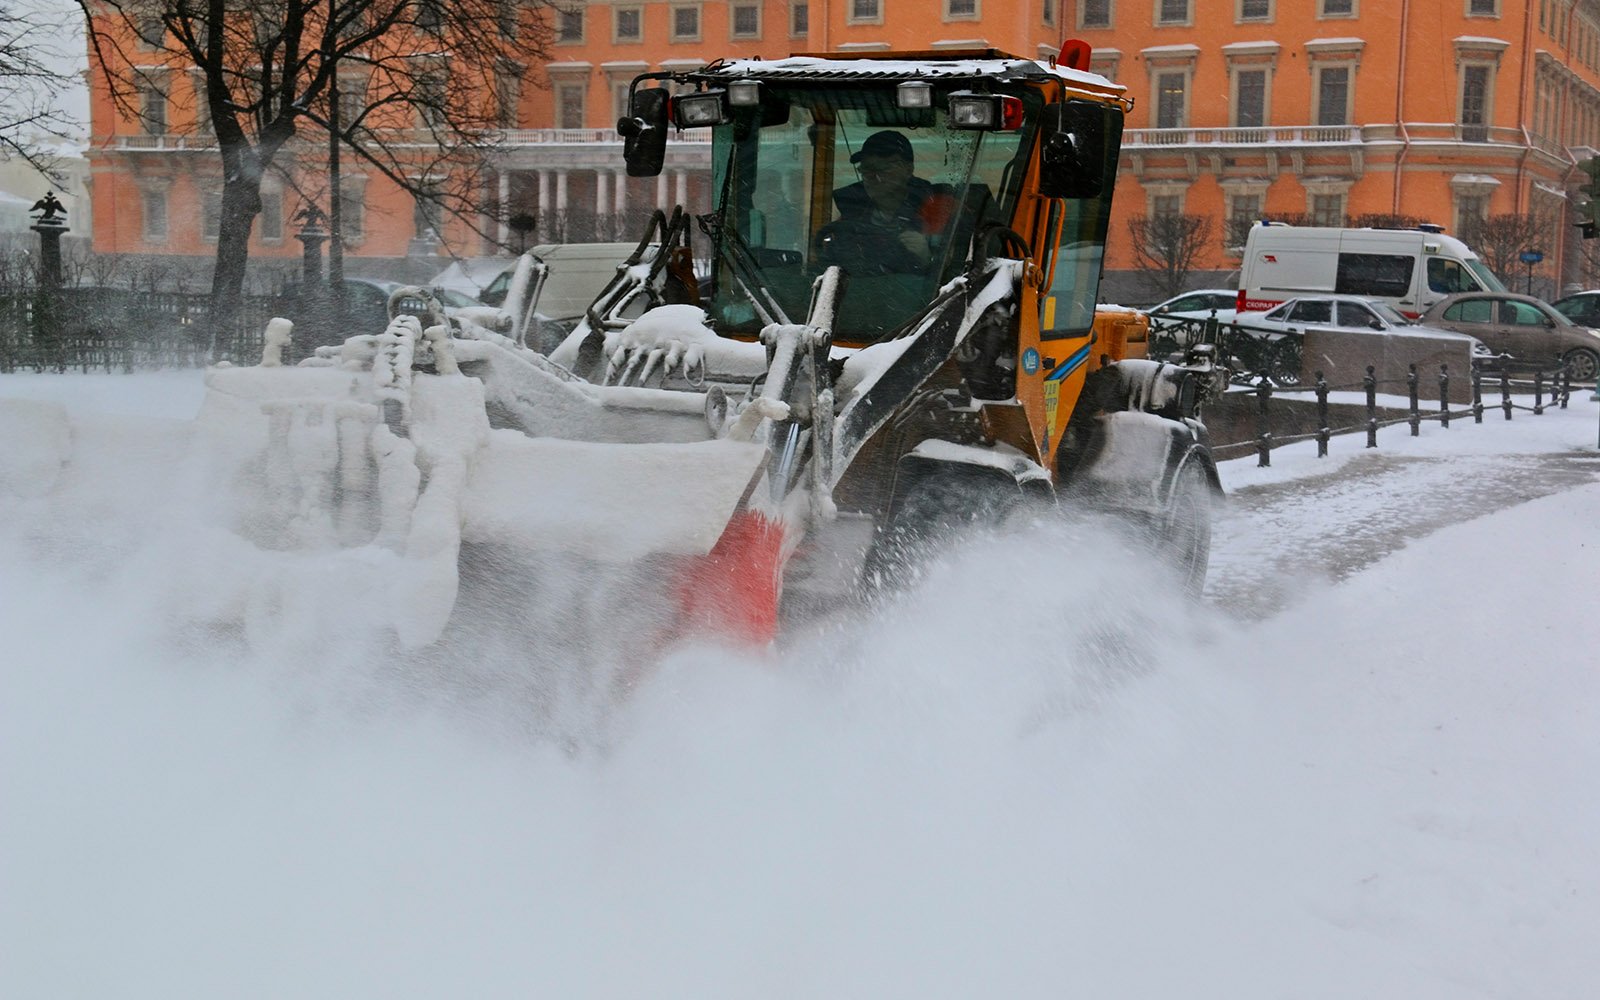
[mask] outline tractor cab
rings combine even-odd
[[[1120,115],[1111,104],[1064,100],[1058,79],[1041,72],[1040,64],[986,50],[918,61],[914,54],[854,59],[798,56],[783,60],[721,63],[670,78],[677,92],[648,85],[664,74],[647,74],[634,82],[633,117],[620,121],[631,175],[658,173],[668,128],[711,128],[715,211],[702,224],[716,245],[716,271],[706,298],[710,322],[720,333],[753,338],[770,322],[798,321],[806,315],[814,281],[826,267],[837,265],[848,275],[849,289],[834,330],[836,344],[867,344],[892,336],[916,319],[949,280],[989,256],[1019,257],[1047,266],[1058,242],[1064,247],[1063,318],[1092,322],[1115,155],[1107,163],[1107,134],[1120,126]],[[1047,215],[1036,215],[1042,186],[1058,188]]]

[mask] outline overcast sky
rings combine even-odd
[[[40,36],[51,40],[49,46],[40,48],[39,54],[45,64],[71,76],[72,84],[57,95],[59,106],[80,123],[82,137],[88,136],[88,103],[87,92],[81,73],[87,66],[87,52],[79,9],[67,0],[13,0],[13,7],[19,15],[32,19],[41,26]]]

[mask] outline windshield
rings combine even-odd
[[[869,87],[764,88],[762,107],[743,111],[741,118],[716,130],[713,151],[721,228],[746,249],[752,272],[746,283],[764,288],[791,322],[802,322],[808,311],[812,280],[827,266],[836,264],[849,273],[849,286],[834,333],[842,340],[873,340],[899,328],[930,302],[940,285],[962,269],[973,236],[983,222],[1009,220],[1033,132],[989,132],[947,129],[944,94],[935,94],[932,109],[897,109],[893,82]],[[764,322],[735,279],[728,252],[718,262],[711,313],[721,330],[756,333]],[[1029,123],[1038,120],[1038,99],[1028,93]]]
[[[1373,300],[1365,303],[1391,325],[1411,325],[1414,321],[1406,316],[1393,306],[1386,302],[1379,300]]]
[[[1463,262],[1486,290],[1500,292],[1508,291],[1504,285],[1480,259],[1470,259]]]

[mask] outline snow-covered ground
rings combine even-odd
[[[553,668],[533,650],[503,650],[495,670],[476,663],[474,697],[428,672],[395,669],[356,647],[263,656],[164,632],[144,588],[205,553],[143,544],[144,505],[160,502],[163,484],[102,453],[122,494],[89,498],[94,522],[64,537],[60,512],[0,496],[0,997],[886,997],[1591,998],[1600,979],[1600,846],[1600,688],[1593,606],[1600,589],[1600,485],[1580,485],[1436,530],[1336,583],[1308,577],[1282,609],[1255,623],[1162,594],[1126,556],[1046,529],[963,550],[903,600],[805,635],[768,657],[701,648],[673,653],[624,703],[603,748],[557,745],[523,726],[516,690],[492,679]],[[1389,488],[1360,492],[1370,454],[1346,438],[1322,461],[1307,444],[1224,466],[1235,494],[1305,488],[1294,504],[1232,503],[1219,526],[1213,578],[1237,578],[1260,560],[1260,536],[1317,538],[1384,514]],[[1379,451],[1449,485],[1448,471],[1539,455],[1580,463],[1596,456],[1597,408],[1584,394],[1568,410],[1443,430],[1386,430]],[[193,413],[201,394],[195,373],[144,376],[0,376],[0,396],[64,399],[85,419],[126,420],[130,428]],[[1322,491],[1335,469],[1347,488]]]

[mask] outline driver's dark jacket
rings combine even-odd
[[[901,230],[913,229],[926,234],[935,232],[942,228],[944,221],[925,210],[930,199],[939,194],[949,194],[950,190],[947,185],[936,185],[924,179],[912,176],[908,181],[906,195],[900,207],[894,214]],[[875,206],[861,181],[834,191],[833,197],[841,218],[865,222],[871,221]]]

